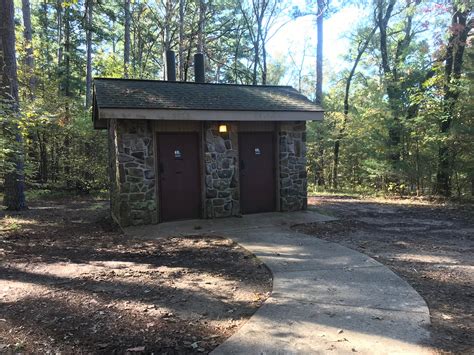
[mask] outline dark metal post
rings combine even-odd
[[[167,80],[170,81],[176,81],[176,72],[175,55],[174,51],[170,50],[166,50],[166,66]]]
[[[200,83],[204,83],[205,81],[205,77],[204,58],[204,54],[202,53],[196,53],[194,56],[194,64],[195,78],[195,82]]]

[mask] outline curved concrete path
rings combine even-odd
[[[252,252],[264,262],[274,274],[273,293],[257,312],[235,334],[214,350],[212,354],[306,354],[325,353],[418,354],[431,353],[430,349],[422,345],[429,342],[430,335],[427,329],[430,323],[429,310],[424,300],[411,286],[386,267],[367,256],[337,244],[325,241],[290,230],[289,225],[328,220],[332,218],[308,211],[303,212],[259,214],[237,218],[166,223],[154,226],[128,228],[126,232],[135,236],[162,237],[167,235],[213,233],[231,238]]]

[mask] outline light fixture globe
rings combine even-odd
[[[219,124],[218,131],[220,133],[226,133],[228,132],[227,125],[225,124]]]

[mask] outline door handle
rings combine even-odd
[[[163,163],[160,162],[159,165],[159,172],[160,174],[164,173],[164,168]]]
[[[241,171],[245,169],[245,165],[243,160],[240,160],[240,169]]]

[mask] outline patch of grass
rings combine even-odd
[[[71,194],[72,193],[61,190],[39,189],[33,189],[25,191],[26,196],[25,196],[27,201],[34,201],[46,199],[57,199],[71,196]]]
[[[415,200],[439,203],[453,203],[465,205],[470,205],[474,204],[474,196],[467,194],[460,196],[445,197],[436,195],[427,194],[418,196],[408,193],[402,193],[390,192],[383,190],[376,190],[370,187],[359,186],[355,188],[342,187],[338,189],[333,189],[328,186],[323,188],[312,183],[308,183],[308,196],[336,196],[356,198],[371,198],[392,199]]]
[[[16,343],[15,342],[14,348],[14,352],[16,353],[23,352],[25,347],[25,345],[23,341],[21,341]]]
[[[17,231],[21,229],[21,225],[18,219],[11,217],[7,215],[0,222],[0,232],[4,232]]]
[[[324,188],[310,183],[308,185],[308,195],[335,196],[333,195],[352,197],[356,198],[367,197],[377,197],[386,195],[382,192],[373,190],[374,189],[365,188],[361,187],[352,189],[353,188],[346,188],[332,189],[328,187]]]
[[[99,203],[101,202],[97,203],[91,203],[89,207],[87,209],[92,211],[96,211],[103,210],[104,208],[104,207],[103,203]]]
[[[26,201],[54,200],[74,197],[77,196],[82,196],[75,191],[75,190],[55,189],[42,188],[38,189],[26,189]],[[96,199],[105,199],[109,197],[108,191],[104,190],[98,191],[93,191],[88,195]]]

